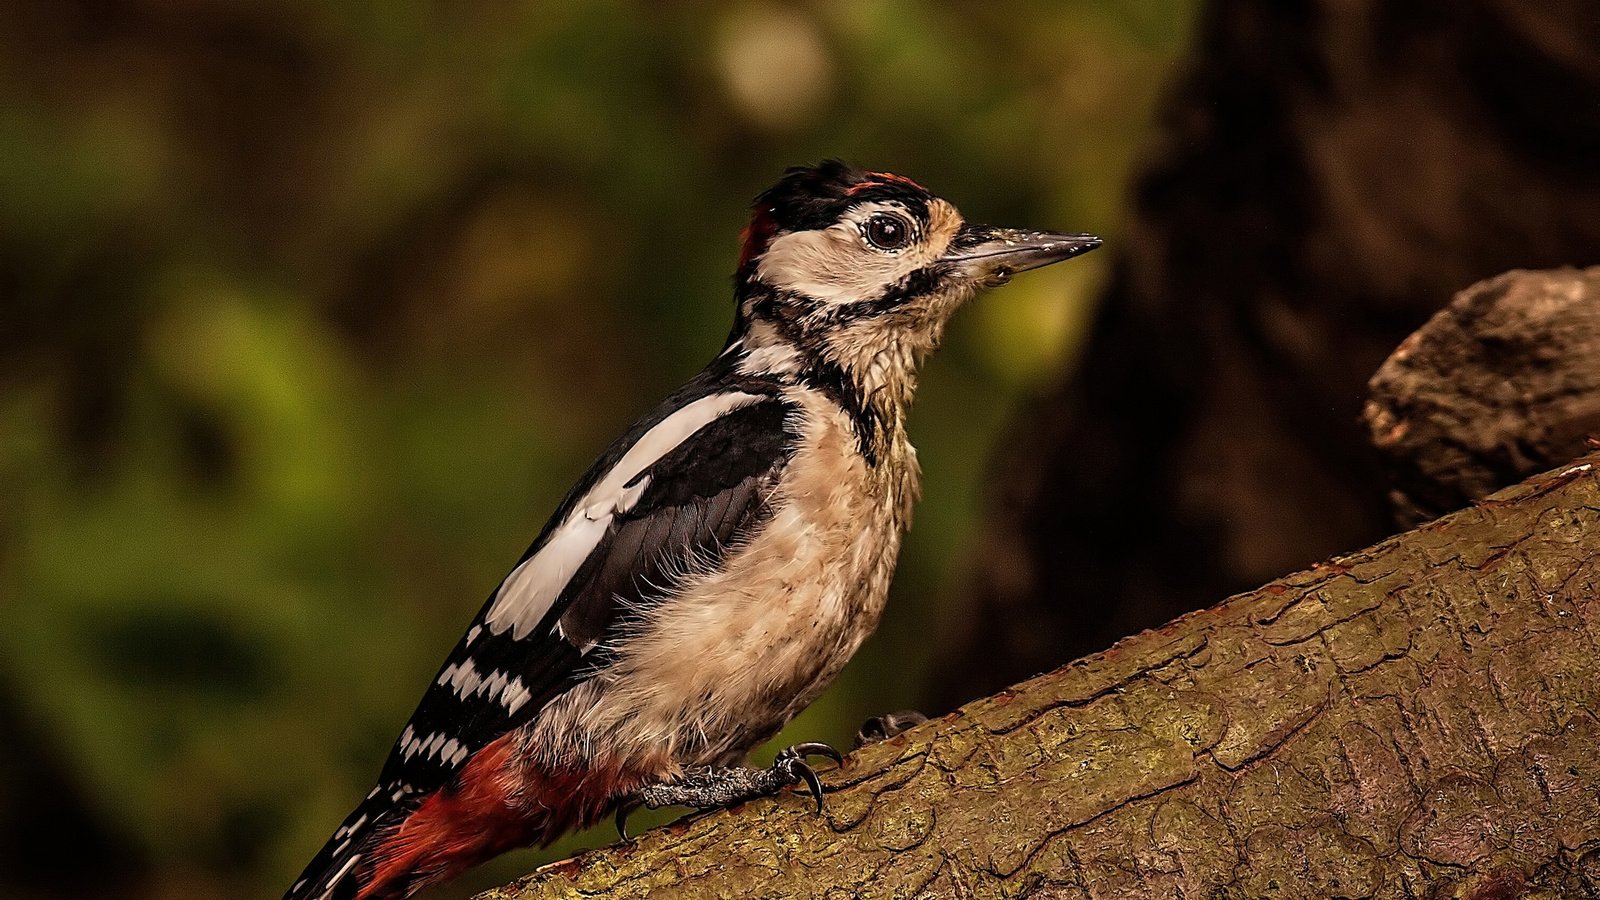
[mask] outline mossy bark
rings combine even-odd
[[[605,897],[1575,897],[1600,895],[1600,459],[1596,454],[1502,492],[1473,507],[1177,620],[850,756],[843,768],[824,773],[829,805],[822,817],[804,796],[786,795],[649,831],[635,843],[586,853],[482,896],[484,900]]]

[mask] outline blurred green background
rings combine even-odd
[[[787,166],[831,156],[915,176],[980,221],[1117,234],[1128,174],[1163,79],[1188,39],[1190,0],[974,3],[849,0],[787,5],[739,2],[506,4],[502,3],[14,0],[0,8],[0,623],[0,894],[41,899],[115,885],[123,897],[276,897],[367,787],[395,734],[461,629],[572,482],[611,437],[719,350],[731,316],[729,280],[748,201]],[[865,715],[918,704],[937,640],[983,626],[940,604],[964,568],[991,443],[1015,403],[1067,368],[1110,253],[1029,275],[964,312],[927,374],[912,425],[929,483],[882,629],[834,688],[786,733],[844,744]],[[605,828],[545,851],[514,854],[431,896],[456,898],[613,835]]]

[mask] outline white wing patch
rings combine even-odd
[[[531,692],[523,683],[520,678],[513,680],[500,695],[501,702],[506,708],[508,714],[515,714],[517,710],[531,698]]]
[[[483,679],[476,670],[474,661],[469,658],[460,662],[446,666],[437,679],[437,684],[442,685],[449,684],[456,696],[463,699],[475,692],[483,684]]]
[[[361,858],[361,854],[355,854],[348,858],[329,880],[327,889],[318,900],[327,900],[352,868]]]
[[[469,658],[445,667],[436,680],[439,686],[449,685],[457,697],[464,700],[483,695],[504,705],[509,713],[514,713],[531,697],[531,692],[518,676],[495,670],[484,676],[477,669],[473,660]],[[402,745],[406,744],[408,735],[402,734]]]
[[[364,825],[369,817],[363,813],[358,819],[351,823],[338,829],[334,836],[334,840],[342,840],[348,835],[352,835]]]
[[[425,758],[437,756],[441,762],[453,768],[466,759],[470,752],[468,747],[443,733],[433,733],[424,739],[417,736],[408,725],[406,731],[402,734],[401,753],[407,761],[419,754]]]
[[[733,392],[707,396],[684,406],[650,429],[628,449],[614,467],[581,499],[569,516],[553,532],[541,549],[519,566],[503,582],[483,622],[495,635],[510,631],[513,639],[523,639],[538,625],[610,527],[613,517],[632,508],[648,485],[649,479],[638,476],[706,425],[739,408],[767,398],[763,395]],[[501,693],[506,706],[514,710],[512,694],[508,691]],[[525,689],[517,706],[527,699]]]

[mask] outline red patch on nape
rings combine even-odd
[[[607,813],[615,798],[635,791],[647,778],[616,766],[532,772],[516,756],[516,735],[511,732],[474,754],[460,773],[455,787],[438,790],[397,826],[382,835],[372,857],[371,868],[358,893],[357,900],[386,900],[403,897],[426,885],[443,881],[508,850],[535,844],[547,845],[571,830],[592,825]]]
[[[741,250],[738,264],[741,269],[748,263],[765,251],[778,230],[778,226],[770,208],[762,207],[756,210],[741,235]]]

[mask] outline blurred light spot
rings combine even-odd
[[[775,130],[793,128],[807,122],[817,114],[832,86],[833,63],[825,38],[814,21],[798,11],[756,5],[736,12],[725,22],[718,43],[718,61],[729,95],[741,112],[759,125]]]

